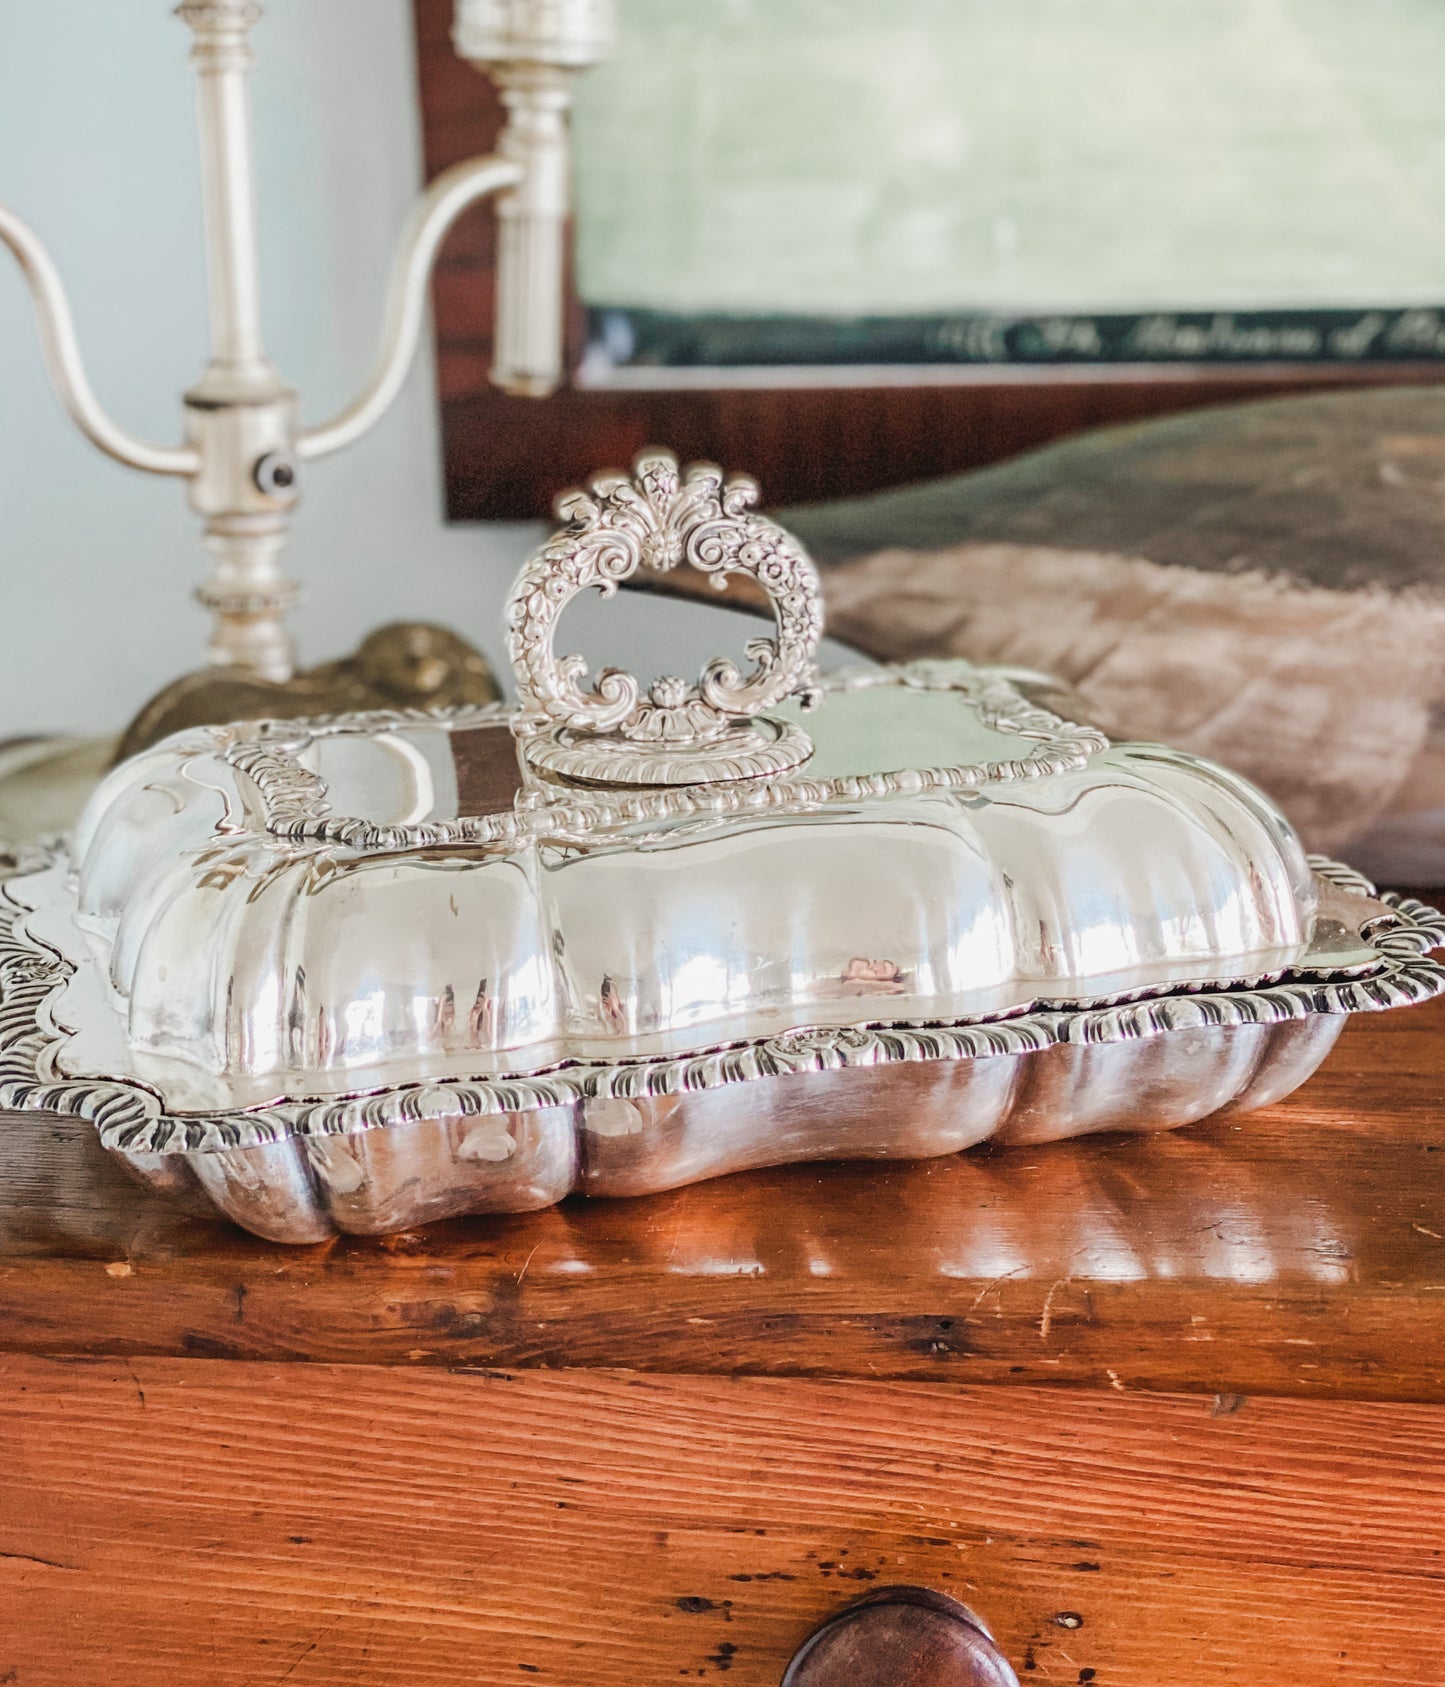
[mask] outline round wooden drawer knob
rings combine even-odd
[[[898,1586],[877,1589],[832,1616],[814,1631],[792,1659],[780,1687],[1019,1687],[1018,1679],[981,1620],[964,1605],[946,1595],[920,1587]]]

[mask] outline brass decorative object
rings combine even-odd
[[[490,665],[478,650],[450,629],[430,623],[387,623],[369,634],[352,655],[294,673],[287,681],[269,681],[240,669],[220,668],[197,671],[178,679],[153,698],[130,724],[116,748],[114,760],[119,762],[182,729],[221,722],[353,713],[373,709],[409,710],[487,704],[502,695]]]

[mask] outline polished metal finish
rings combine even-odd
[[[529,560],[514,587],[507,610],[508,648],[517,679],[520,710],[515,724],[530,764],[539,770],[601,785],[666,786],[731,781],[787,772],[807,761],[814,746],[797,724],[766,717],[766,711],[794,696],[811,702],[817,687],[816,653],[823,627],[820,583],[811,561],[786,531],[753,511],[759,488],[745,476],[726,479],[713,465],[693,465],[684,475],[670,453],[650,452],[639,459],[633,476],[596,477],[588,493],[569,494],[558,506],[569,526]],[[756,667],[744,678],[731,660],[714,658],[693,687],[673,675],[657,679],[644,699],[637,678],[619,669],[605,668],[589,693],[579,687],[587,666],[577,654],[558,659],[552,647],[558,620],[572,598],[590,587],[610,596],[640,569],[662,574],[684,562],[723,587],[729,574],[742,574],[760,585],[775,609],[777,639],[750,641],[746,650]]]
[[[1268,799],[1228,771],[1157,745],[1118,743],[1045,707],[1039,676],[944,661],[815,677],[816,581],[796,542],[751,512],[751,489],[649,455],[634,482],[604,481],[524,569],[512,621],[520,703],[198,728],[123,762],[93,795],[75,834],[0,879],[0,1106],[83,1114],[149,1180],[196,1183],[243,1225],[282,1240],[391,1229],[454,1213],[522,1209],[577,1191],[628,1195],[786,1159],[928,1156],[984,1140],[1035,1142],[1097,1130],[1166,1128],[1287,1094],[1322,1060],[1347,1014],[1421,1001],[1445,988],[1442,917],[1415,901],[1379,897],[1351,870],[1307,858]],[[588,684],[581,660],[551,656],[556,619],[575,590],[695,552],[706,567],[764,578],[782,606],[778,644],[758,643],[750,676],[717,662],[676,708],[617,673]],[[685,779],[651,784],[570,776],[533,752],[556,733],[613,744],[614,764],[661,741]],[[775,773],[719,766],[717,744],[767,718],[797,732],[806,709],[808,759]]]
[[[1329,981],[1307,975],[1257,989],[1190,992],[1094,1010],[1048,1009],[975,1026],[892,1025],[806,1030],[749,1045],[727,1044],[673,1062],[621,1061],[612,1066],[554,1071],[530,1080],[416,1083],[374,1094],[260,1107],[250,1112],[158,1116],[156,1095],[131,1081],[56,1075],[70,1062],[51,1014],[78,973],[34,935],[7,896],[0,899],[0,1107],[87,1115],[135,1173],[164,1194],[200,1189],[237,1223],[277,1241],[310,1242],[341,1232],[384,1233],[460,1214],[523,1211],[553,1203],[571,1192],[636,1196],[731,1171],[798,1160],[919,1158],[956,1152],[982,1141],[1037,1143],[1095,1131],[1171,1129],[1217,1112],[1267,1105],[1303,1083],[1329,1051],[1348,1013],[1403,1005],[1440,992],[1445,977],[1422,953],[1445,942],[1445,925],[1434,911],[1394,899],[1362,903],[1378,965],[1364,977]]]
[[[192,31],[191,63],[196,79],[211,347],[206,368],[184,396],[185,443],[161,446],[132,437],[103,411],[85,376],[69,307],[54,262],[34,231],[0,205],[0,240],[14,252],[31,292],[51,383],[74,422],[97,447],[129,467],[185,478],[191,505],[201,518],[212,569],[196,595],[214,616],[208,661],[259,681],[285,683],[296,662],[285,619],[298,594],[280,565],[300,487],[301,464],[355,442],[382,416],[400,388],[416,352],[432,260],[457,216],[485,196],[501,193],[502,251],[498,304],[499,379],[509,390],[541,394],[560,379],[563,341],[562,279],[570,165],[567,121],[574,75],[608,51],[614,22],[608,0],[501,0],[486,6],[458,0],[458,43],[478,68],[495,74],[511,113],[498,156],[462,162],[430,184],[406,225],[395,261],[382,342],[372,374],[358,396],[320,426],[302,427],[295,392],[265,355],[261,320],[249,76],[253,61],[249,33],[262,14],[256,0],[183,0],[176,13]]]
[[[564,373],[564,285],[567,227],[571,209],[571,166],[568,122],[576,75],[609,56],[616,31],[615,0],[457,0],[452,41],[459,55],[490,76],[499,89],[507,117],[498,145],[499,154],[518,168],[518,180],[498,201],[497,323],[492,380],[505,391],[524,396],[545,397],[559,385]]]

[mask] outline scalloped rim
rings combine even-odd
[[[819,692],[844,694],[885,686],[962,695],[985,726],[1030,745],[1018,758],[825,778],[809,777],[806,762],[763,780],[746,771],[715,783],[647,786],[560,784],[528,791],[511,811],[490,815],[391,825],[332,813],[326,782],[298,758],[312,740],[347,732],[387,730],[420,723],[456,730],[518,722],[517,713],[501,703],[435,713],[384,711],[246,726],[241,736],[225,738],[219,751],[228,765],[251,781],[260,797],[263,826],[274,837],[294,845],[337,844],[362,854],[455,845],[512,849],[538,836],[584,843],[628,825],[761,810],[809,809],[823,803],[1033,780],[1079,769],[1110,747],[1110,739],[1096,728],[1071,722],[1027,698],[1008,677],[1017,670],[981,669],[961,660],[923,660],[889,667],[843,669],[822,679]]]
[[[1383,964],[1368,976],[1330,979],[1296,977],[1253,988],[1195,990],[1091,1007],[1036,1009],[993,1021],[883,1022],[841,1027],[800,1026],[770,1038],[712,1045],[681,1056],[597,1064],[568,1063],[528,1076],[412,1084],[324,1099],[288,1098],[252,1109],[218,1114],[168,1114],[158,1093],[134,1079],[56,1076],[56,1056],[66,1037],[55,1029],[50,1008],[74,972],[71,963],[24,931],[24,909],[6,893],[6,881],[54,862],[62,851],[59,845],[0,876],[0,1110],[37,1110],[90,1119],[107,1148],[131,1152],[206,1152],[270,1144],[296,1137],[348,1134],[440,1116],[473,1117],[538,1109],[605,1097],[640,1099],[829,1069],[1033,1053],[1060,1043],[1105,1044],[1196,1028],[1277,1024],[1318,1014],[1335,1015],[1412,1005],[1445,992],[1445,966],[1425,957],[1445,945],[1445,914],[1413,898],[1378,892],[1360,873],[1323,857],[1310,857],[1314,873],[1337,889],[1383,902],[1397,917],[1364,933]]]

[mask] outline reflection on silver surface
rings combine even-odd
[[[531,1210],[574,1192],[624,1196],[656,1192],[725,1173],[798,1160],[918,1159],[957,1152],[984,1140],[1037,1143],[1094,1131],[1170,1129],[1232,1106],[1257,1106],[1308,1077],[1332,1046],[1345,1018],[1322,1016],[1279,1024],[1214,1028],[1102,1046],[1060,1044],[1035,1054],[816,1073],[645,1101],[591,1101],[470,1121],[427,1119],[348,1136],[296,1139],[260,1147],[188,1154],[183,1157],[218,1207],[245,1227],[278,1241],[307,1242],[340,1232],[387,1233],[458,1214]],[[132,1166],[154,1187],[170,1194],[172,1155],[131,1155]],[[485,1152],[467,1153],[468,1132],[486,1131]],[[747,1266],[731,1260],[716,1269],[744,1273]],[[625,1129],[615,1128],[619,1108],[631,1114]]]
[[[615,481],[524,574],[522,707],[210,728],[179,735],[119,766],[94,795],[71,841],[0,883],[0,1104],[82,1114],[157,1187],[189,1180],[247,1228],[283,1240],[391,1230],[458,1213],[527,1210],[574,1191],[629,1195],[788,1159],[927,1158],[983,1142],[1033,1143],[1096,1131],[1162,1129],[1279,1098],[1315,1070],[1349,1012],[1406,1004],[1440,991],[1445,973],[1423,956],[1444,937],[1439,916],[1415,902],[1382,902],[1349,870],[1310,862],[1268,799],[1228,771],[1155,745],[1119,744],[1040,705],[1033,677],[949,661],[814,679],[807,560],[717,480],[659,472],[640,488]],[[607,675],[584,693],[575,663],[552,657],[548,581],[595,545],[610,578],[677,560],[690,543],[763,572],[782,601],[787,670],[808,695],[781,702],[777,647],[755,646],[747,683],[725,663],[641,695]],[[630,724],[689,782],[605,785],[561,778],[536,748],[539,735],[625,739]],[[737,699],[757,693],[783,728],[806,715],[807,762],[757,778],[736,775]]]
[[[8,882],[0,928],[0,1104],[87,1113],[143,1180],[171,1194],[189,1183],[244,1226],[276,1240],[310,1242],[338,1231],[381,1233],[456,1214],[537,1208],[573,1191],[629,1196],[788,1159],[927,1158],[983,1142],[1036,1143],[1093,1131],[1162,1129],[1279,1099],[1315,1070],[1350,1012],[1420,999],[1440,989],[1441,971],[1422,956],[1443,937],[1439,917],[1417,903],[1372,901],[1352,874],[1326,865],[1293,907],[1309,939],[1274,955],[1264,982],[1230,987],[1258,957],[1217,956],[1182,989],[1158,971],[1166,926],[1176,939],[1190,921],[1159,918],[1153,948],[1101,921],[1089,943],[1107,966],[1129,951],[1137,969],[1052,980],[1046,998],[996,932],[979,947],[981,894],[1011,874],[953,883],[934,852],[945,827],[919,827],[915,797],[879,798],[872,819],[818,832],[801,825],[683,826],[679,840],[561,852],[458,858],[439,883],[427,856],[356,855],[384,878],[364,917],[329,933],[329,973],[310,958],[308,990],[332,980],[342,999],[327,1072],[312,1069],[305,1089],[276,1068],[302,1046],[310,1016],[278,1013],[277,954],[297,952],[307,898],[355,881],[335,861],[270,932],[266,881],[220,874],[196,893],[234,907],[188,955],[146,960],[146,933],[124,945],[125,920],[77,910],[64,858]],[[121,1034],[139,999],[155,1015],[149,1038],[189,1025],[164,991],[127,993],[115,984],[118,949],[139,978],[176,967],[186,991],[248,934],[256,942],[257,990],[226,1026],[271,1093],[250,1110],[196,1111],[176,1106],[154,1073],[179,1069],[189,1084],[225,1078],[171,1062],[147,1067],[148,1042]],[[601,869],[602,917],[588,922],[589,899],[552,890],[552,938],[447,1016],[433,1006],[391,1018],[353,979],[436,965],[453,924],[472,931],[487,966],[499,966],[494,911],[553,882],[578,883],[589,859]],[[542,1067],[506,1040],[533,1024],[555,1039],[551,1015],[584,965],[608,981],[579,1006],[571,989],[576,1058]],[[857,916],[893,922],[888,944],[856,942],[857,875],[891,858],[898,869]],[[833,881],[798,884],[815,852],[790,853],[796,837],[849,867]],[[346,1063],[349,1038],[359,1039],[381,1083],[360,1094]],[[742,860],[728,894],[699,898],[712,863]],[[1063,928],[1029,956],[1077,956],[1088,947]],[[463,917],[469,873],[498,885],[479,914]],[[118,827],[105,837],[144,837],[166,884],[169,860],[148,829]],[[666,847],[701,856],[698,871],[673,881]],[[689,909],[699,909],[705,942],[680,955]],[[205,840],[178,859],[209,876],[211,844]],[[736,1034],[719,1044],[689,1040],[721,1018]],[[164,910],[168,899],[126,892],[124,909]],[[730,959],[741,929],[757,947],[752,966]],[[1055,883],[1049,904],[1063,925],[1071,905]],[[826,949],[828,919],[843,925],[845,943]],[[404,917],[378,919],[402,889]],[[804,966],[811,939],[830,960]],[[944,939],[927,929],[930,894]],[[848,953],[885,947],[902,961]],[[1004,1014],[961,1010],[1003,1000]],[[103,848],[92,885],[109,882]],[[183,832],[187,811],[166,805]]]
[[[257,751],[244,729],[183,735],[119,768],[93,799],[74,840],[75,894],[62,867],[26,890],[34,935],[93,961],[67,992],[68,1072],[123,1072],[160,1089],[170,1109],[205,1112],[396,1082],[399,1069],[440,1080],[541,1074],[563,1062],[670,1058],[719,1040],[775,1035],[794,1026],[994,1018],[1045,1001],[1069,1004],[1174,988],[1266,979],[1303,964],[1316,927],[1317,891],[1294,836],[1259,794],[1224,771],[1152,746],[1116,745],[1032,706],[1004,677],[952,663],[838,677],[808,719],[816,748],[806,777],[629,794],[555,787],[527,773],[510,805],[483,817],[460,816],[457,759],[506,726],[487,710],[443,722],[374,721],[270,735]],[[1358,942],[1329,958],[1333,971],[1374,964]],[[414,819],[423,789],[443,807]]]

